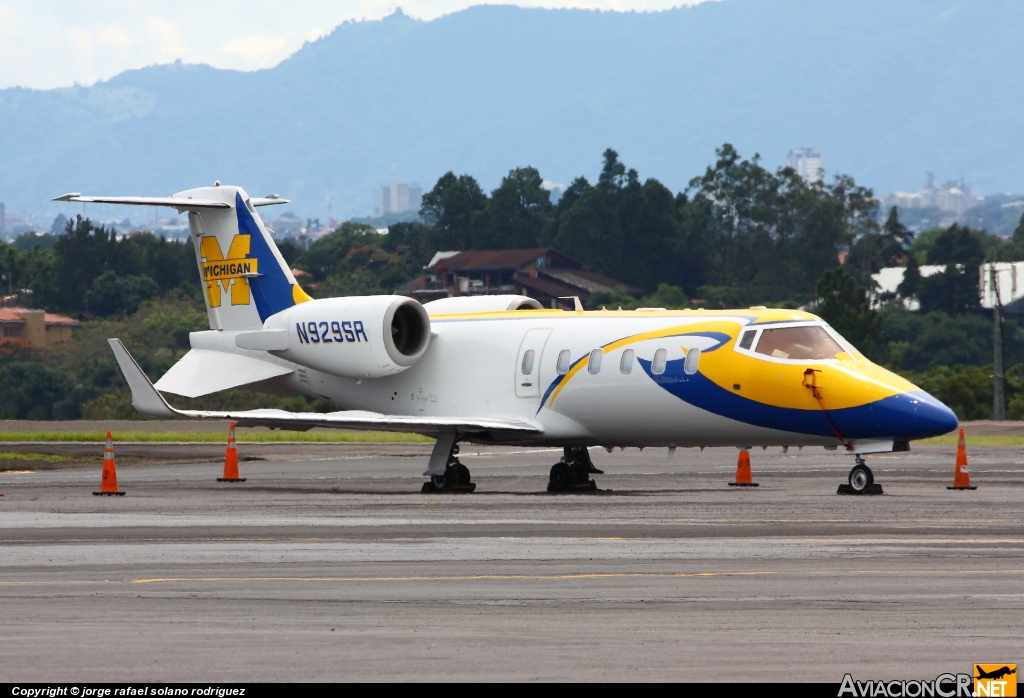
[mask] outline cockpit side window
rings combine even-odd
[[[823,327],[816,325],[805,326],[768,328],[763,330],[755,350],[756,353],[783,359],[806,360],[817,360],[834,359],[837,354],[847,351],[833,339]]]
[[[744,349],[750,349],[757,331],[755,330],[749,330],[744,332],[742,336],[739,344],[739,348]]]

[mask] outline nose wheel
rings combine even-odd
[[[839,486],[836,494],[854,494],[858,495],[867,494],[884,494],[881,485],[874,482],[874,476],[872,471],[866,464],[862,457],[857,455],[855,463],[848,476],[848,484]]]
[[[565,447],[562,459],[551,468],[547,490],[551,493],[564,492],[580,492],[593,491],[597,489],[596,482],[589,477],[591,473],[599,474],[603,473],[592,464],[587,447]]]

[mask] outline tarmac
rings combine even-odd
[[[99,466],[0,472],[0,607],[3,611],[0,682],[164,681],[491,680],[808,681],[838,683],[848,671],[857,679],[931,679],[944,672],[969,672],[975,662],[1023,663],[1024,645],[1024,447],[968,447],[973,491],[951,491],[955,447],[914,445],[912,452],[868,456],[884,496],[838,496],[852,459],[820,449],[752,451],[755,488],[728,487],[737,463],[735,449],[621,451],[592,450],[599,492],[558,496],[545,493],[548,472],[560,451],[466,446],[461,455],[478,487],[472,495],[419,494],[430,444],[242,444],[242,470],[246,483],[220,484],[223,446],[115,443],[115,451],[138,450],[117,469],[123,497],[97,497]],[[189,462],[151,466],[160,456]]]

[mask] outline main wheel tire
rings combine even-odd
[[[848,480],[850,488],[858,493],[862,493],[873,484],[873,474],[869,467],[863,464],[858,464],[853,467],[849,474]]]
[[[471,483],[471,476],[468,468],[460,463],[452,467],[454,478],[454,483],[460,485],[467,485]]]
[[[450,474],[446,469],[446,473],[441,475],[431,475],[431,483],[437,492],[445,492],[450,484],[449,475]]]
[[[574,484],[575,480],[575,474],[570,466],[562,462],[558,462],[552,467],[550,473],[548,490],[553,492],[566,490]]]

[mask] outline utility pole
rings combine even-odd
[[[1003,342],[1002,315],[1001,301],[994,263],[989,266],[990,282],[990,288],[994,294],[993,313],[994,322],[993,335],[994,358],[993,389],[993,400],[992,421],[1006,421],[1005,383]]]

